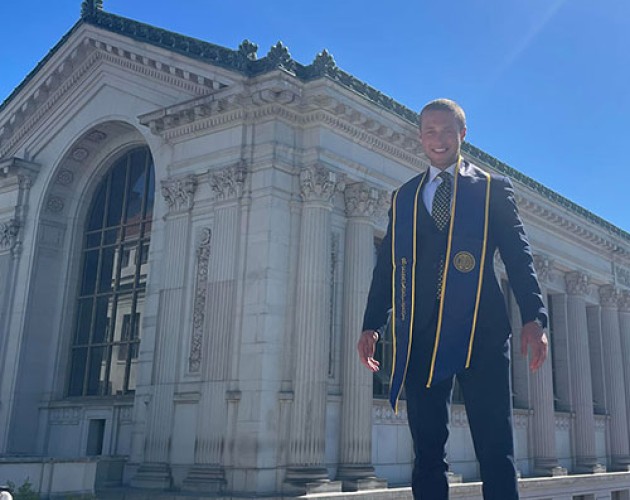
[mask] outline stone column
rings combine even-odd
[[[166,179],[161,182],[161,190],[169,209],[164,224],[164,252],[162,264],[162,287],[159,293],[158,318],[153,365],[152,389],[148,404],[147,425],[143,461],[132,480],[132,485],[138,487],[162,489],[169,488],[172,483],[170,467],[170,443],[173,429],[174,405],[173,401],[175,384],[177,377],[177,362],[180,352],[180,334],[183,321],[186,268],[186,258],[190,244],[189,239],[190,215],[197,183],[194,174],[182,177]]]
[[[606,470],[596,462],[595,425],[593,405],[591,371],[588,340],[587,320],[585,295],[588,291],[588,278],[585,274],[578,272],[571,272],[566,275],[568,332],[573,336],[569,341],[569,354],[572,361],[570,367],[570,374],[572,382],[572,409],[575,414],[575,418],[573,431],[575,447],[574,452],[575,472],[591,473]]]
[[[618,289],[611,285],[606,285],[599,288],[601,307],[601,320],[603,347],[605,360],[604,367],[605,384],[607,396],[606,408],[610,416],[610,447],[611,465],[613,470],[622,471],[630,471],[630,446],[628,432],[628,425],[624,376],[624,367],[618,306],[620,295]]]
[[[344,277],[342,369],[342,401],[340,447],[340,460],[337,476],[343,483],[343,490],[354,491],[387,487],[387,481],[376,479],[372,462],[372,425],[373,375],[359,363],[356,345],[362,326],[362,320],[370,284],[374,259],[374,234],[373,221],[376,211],[383,208],[387,200],[386,192],[380,192],[364,183],[355,183],[347,186],[344,193],[347,218],[345,237],[344,266]]]
[[[216,198],[214,228],[209,246],[209,254],[204,323],[202,327],[203,337],[193,344],[197,352],[191,352],[190,368],[201,370],[201,398],[198,407],[195,446],[195,463],[184,482],[184,487],[189,490],[220,493],[226,483],[223,456],[227,434],[227,406],[226,395],[229,376],[229,361],[231,357],[231,340],[234,332],[235,303],[240,224],[240,204],[246,173],[245,165],[239,164],[219,172],[210,174],[210,184]]]
[[[287,471],[284,488],[287,492],[300,494],[341,489],[341,484],[329,480],[324,458],[325,448],[325,431],[327,388],[327,369],[329,344],[328,335],[330,328],[330,275],[331,221],[332,199],[338,185],[337,175],[320,165],[316,165],[302,170],[300,177],[301,194],[303,201],[301,221],[294,323],[295,345],[295,370]]]
[[[549,476],[566,475],[566,469],[560,466],[557,457],[555,434],[555,416],[552,367],[551,342],[549,342],[548,358],[541,368],[531,374],[531,406],[533,411],[532,422],[534,470],[536,475]],[[534,262],[537,274],[541,283],[543,298],[547,303],[547,294],[546,285],[549,280],[552,267],[552,263],[546,256],[534,255]]]
[[[630,417],[630,291],[625,291],[620,294],[618,305],[619,307],[619,320],[621,344],[621,350],[623,369],[623,378],[625,394],[626,410],[626,415]],[[630,426],[630,422],[627,423]],[[628,432],[630,433],[630,427]]]

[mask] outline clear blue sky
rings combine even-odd
[[[611,222],[630,232],[630,161],[626,147],[629,141],[626,121],[630,113],[630,0],[394,0],[387,2],[348,0],[274,0],[270,1],[164,0],[104,0],[104,10],[235,49],[245,37],[258,45],[260,58],[279,40],[285,42],[295,60],[308,65],[319,51],[327,47],[340,67],[412,109],[419,109],[426,101],[438,97],[451,97],[464,106],[468,117],[468,141]],[[0,5],[0,101],[4,99],[80,16],[80,0],[61,0],[34,2],[3,0]]]

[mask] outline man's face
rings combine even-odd
[[[444,110],[428,110],[423,113],[422,118],[420,132],[420,140],[424,151],[433,166],[443,170],[456,162],[460,154],[460,150],[461,144],[466,134],[466,128],[460,129],[458,122],[455,116],[452,112]]]

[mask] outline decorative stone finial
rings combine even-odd
[[[266,54],[268,68],[283,68],[293,72],[295,68],[295,61],[292,59],[287,47],[279,40],[276,45],[272,46],[267,55]]]
[[[314,76],[320,77],[333,74],[337,70],[337,66],[335,61],[332,55],[325,49],[317,55],[314,60],[310,67]]]
[[[103,0],[83,0],[81,7],[81,17],[85,19],[90,19],[96,16],[97,12],[103,9]]]
[[[257,60],[257,54],[258,46],[254,43],[246,39],[239,45],[238,51],[240,55],[245,59],[252,61]]]

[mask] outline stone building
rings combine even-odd
[[[307,66],[294,61],[280,42],[260,58],[255,45],[246,40],[234,51],[104,12],[99,1],[84,1],[80,20],[0,106],[0,479],[20,483],[27,477],[41,493],[92,492],[95,486],[210,493],[278,495],[375,489],[403,486],[409,483],[412,454],[404,408],[395,416],[386,402],[387,379],[375,379],[358,364],[355,349],[374,260],[374,247],[385,232],[390,191],[426,167],[416,135],[415,113],[338,68],[325,50]],[[525,498],[629,498],[630,330],[630,235],[467,143],[466,159],[512,177],[551,314],[551,362],[532,375],[520,355],[514,355],[513,378],[517,459]],[[464,411],[455,394],[449,450],[456,498],[478,498],[478,473]],[[521,322],[505,281],[515,331]],[[390,345],[380,346],[385,360]]]

